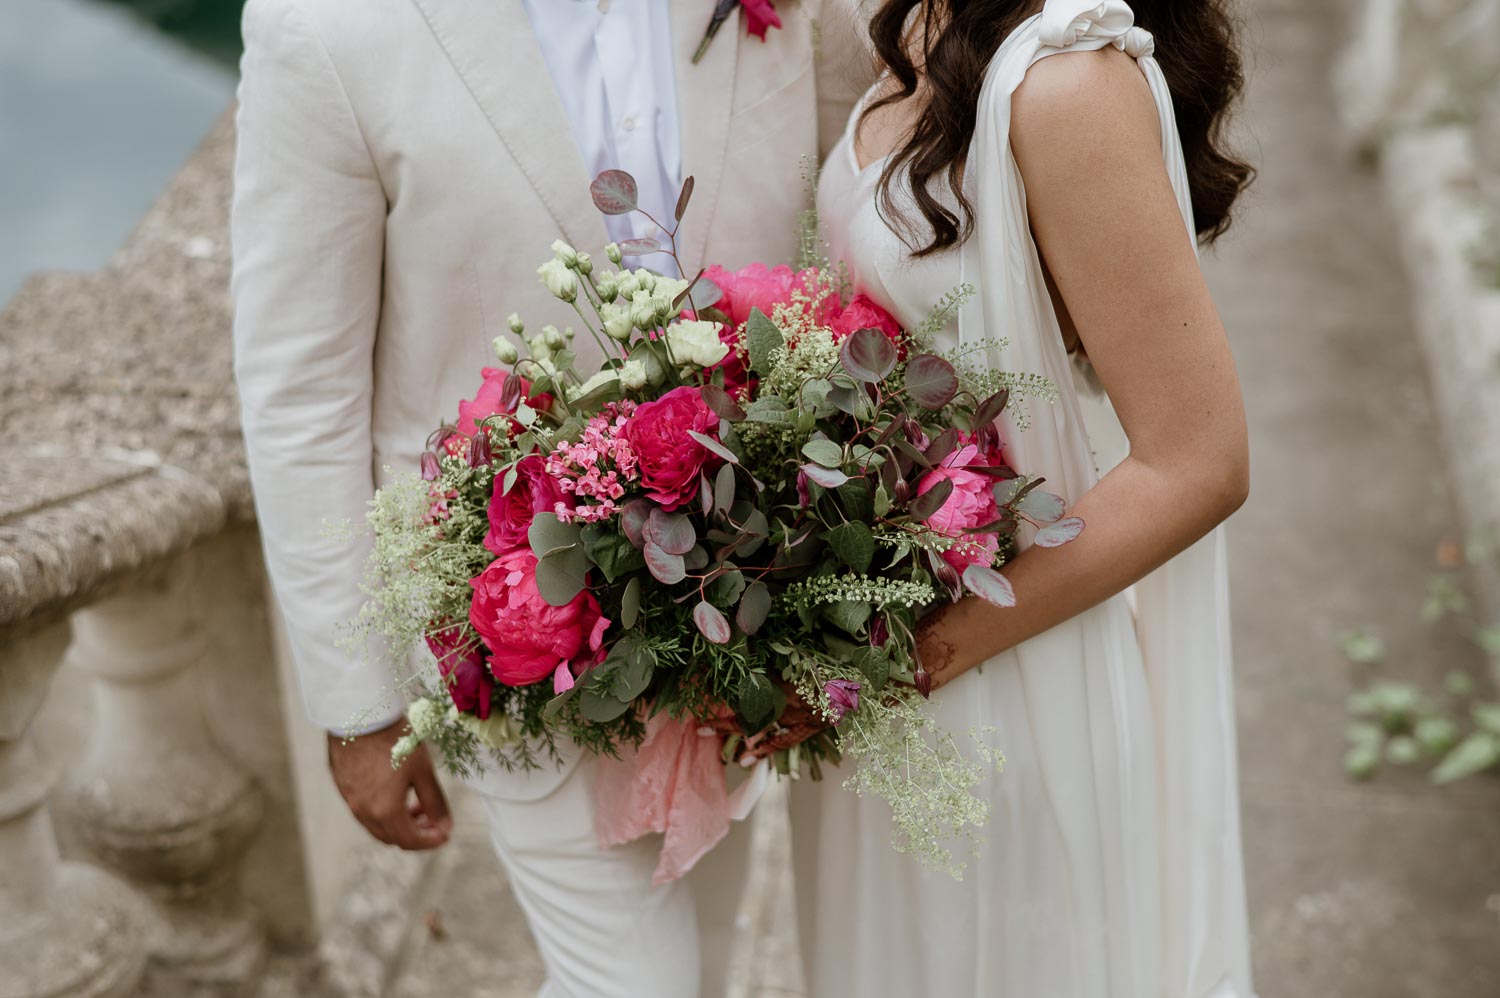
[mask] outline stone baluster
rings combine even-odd
[[[210,734],[196,685],[207,644],[202,609],[195,598],[201,571],[200,556],[194,550],[143,574],[118,592],[75,614],[70,663],[95,678],[96,717],[91,744],[66,783],[68,808],[81,839],[99,861],[137,885],[154,904],[146,993],[228,996],[244,994],[261,971],[266,950],[263,926],[238,891],[241,859],[261,817],[262,795],[250,774],[224,754]],[[216,709],[234,710],[232,702]]]
[[[91,866],[60,861],[48,800],[53,773],[31,733],[31,725],[69,641],[65,624],[0,641],[0,996],[10,998],[121,998],[134,993],[144,969],[145,912],[137,897],[118,880]]]

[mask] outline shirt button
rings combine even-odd
[[[622,128],[626,131],[632,131],[636,128],[637,120],[634,115],[626,115],[622,121]]]

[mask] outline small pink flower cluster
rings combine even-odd
[[[553,512],[564,521],[598,522],[617,515],[620,508],[617,501],[624,495],[626,483],[639,479],[638,460],[624,431],[636,407],[635,402],[625,400],[610,403],[587,423],[577,443],[561,442],[546,459],[545,471],[562,491],[573,495],[577,502],[576,507],[560,501]]]

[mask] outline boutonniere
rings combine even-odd
[[[764,42],[769,28],[781,28],[782,24],[774,9],[772,0],[718,0],[704,36],[691,60],[694,65],[699,62],[722,25],[738,6],[743,8],[748,33],[756,36]]]

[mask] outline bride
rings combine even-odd
[[[960,883],[892,855],[881,801],[799,784],[792,801],[801,936],[810,995],[1026,998],[1251,998],[1235,767],[1223,538],[1218,527],[1247,497],[1247,432],[1230,347],[1199,268],[1194,247],[1221,234],[1251,171],[1220,146],[1224,113],[1242,83],[1224,0],[1106,0],[884,0],[870,26],[884,75],[865,98],[823,171],[818,200],[834,259],[844,261],[855,284],[912,328],[948,290],[970,283],[978,293],[945,328],[938,346],[972,348],[997,368],[1045,375],[1060,389],[1056,402],[1030,401],[1026,426],[1003,426],[1013,466],[1042,473],[1088,527],[1072,545],[1023,551],[1006,569],[1020,606],[1002,610],[971,597],[925,620],[919,646],[942,725],[954,733],[985,728],[1009,760],[981,789],[992,804],[985,840]]]

